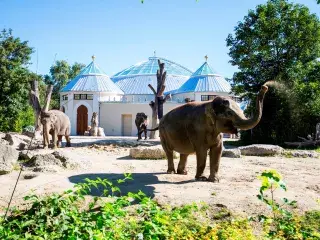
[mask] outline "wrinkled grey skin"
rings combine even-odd
[[[144,131],[145,137],[145,141],[147,138],[147,129],[148,121],[148,117],[145,113],[141,112],[142,113],[137,113],[136,116],[135,122],[137,129],[138,133],[138,137],[137,141],[138,141],[143,138],[141,136]]]
[[[69,118],[66,114],[61,111],[57,110],[52,110],[45,112],[41,112],[41,122],[43,126],[43,144],[45,149],[47,149],[50,141],[49,138],[50,133],[52,135],[53,143],[53,147],[54,149],[61,145],[62,140],[62,136],[65,136],[67,142],[66,146],[69,147],[71,146],[70,139],[70,134],[71,126]]]
[[[217,97],[213,100],[204,102],[193,102],[185,104],[174,109],[167,113],[161,120],[158,128],[147,130],[152,131],[159,129],[159,132],[162,146],[166,154],[168,161],[168,168],[167,173],[176,173],[173,158],[173,151],[180,153],[180,159],[177,170],[177,174],[187,174],[186,167],[188,155],[196,152],[197,162],[197,169],[195,179],[202,181],[206,180],[212,182],[219,181],[218,172],[223,145],[221,133],[238,134],[238,129],[245,130],[254,128],[260,121],[262,114],[263,102],[265,94],[268,89],[267,85],[262,87],[257,97],[256,108],[256,112],[252,118],[248,119],[246,118],[236,102],[229,98],[221,97]],[[210,174],[209,179],[203,175],[206,164],[208,151],[209,149],[210,167]]]

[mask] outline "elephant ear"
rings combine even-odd
[[[230,104],[228,100],[224,98],[220,97],[216,97],[212,102],[212,107],[216,115],[220,115],[224,113],[225,112],[228,107],[229,109]]]

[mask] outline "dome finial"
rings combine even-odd
[[[208,58],[207,54],[204,58],[205,58],[205,59],[207,63]]]
[[[154,57],[156,57],[156,51],[154,49]]]
[[[95,55],[92,55],[92,59],[94,62],[95,58]]]

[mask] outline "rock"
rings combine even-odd
[[[24,135],[22,135],[14,133],[6,133],[4,138],[3,139],[5,140],[12,146],[16,149],[22,150],[26,148],[29,144],[31,140],[30,138]]]
[[[62,164],[64,168],[71,169],[75,169],[81,166],[78,164],[80,163],[72,161],[71,158],[68,157],[66,153],[60,151],[56,151],[51,154],[56,158],[59,159]]]
[[[0,175],[9,173],[13,170],[14,166],[17,162],[19,156],[19,152],[11,146],[7,145],[4,145],[0,144]]]
[[[239,147],[239,149],[242,155],[255,156],[274,156],[282,153],[285,150],[281,147],[276,145],[258,144],[254,144],[252,145],[241,147]]]
[[[98,136],[102,136],[105,137],[104,129],[100,127],[98,129]]]
[[[166,159],[166,155],[161,145],[160,146],[144,147],[139,147],[131,148],[129,153],[132,158],[139,159]],[[178,157],[176,153],[174,151],[174,158],[176,158]]]
[[[43,172],[56,173],[60,171],[62,169],[58,167],[60,166],[50,165],[46,165],[48,166],[38,166],[33,168],[33,171],[36,172]]]
[[[30,161],[27,162],[27,166],[30,167],[39,167],[53,165],[61,167],[63,167],[63,166],[60,160],[55,157],[54,155],[50,154],[46,154],[42,155],[36,155],[32,157]]]
[[[319,156],[317,152],[313,151],[297,150],[292,150],[294,151],[287,152],[287,155],[291,156],[289,157],[305,158],[318,158]]]
[[[19,152],[19,160],[27,160],[27,161],[31,159],[35,154],[29,151],[29,152],[26,150],[22,150],[24,151]]]
[[[241,153],[239,149],[237,148],[233,149],[224,149],[222,153],[222,157],[235,158],[241,158]]]
[[[38,176],[38,174],[34,173],[25,173],[23,176],[24,179],[32,179]]]

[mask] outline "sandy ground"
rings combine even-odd
[[[123,193],[130,191],[134,192],[141,190],[162,204],[179,205],[202,201],[212,204],[223,204],[235,213],[249,215],[256,213],[266,212],[267,208],[257,198],[260,182],[256,177],[265,169],[277,169],[283,176],[288,188],[287,192],[277,192],[276,196],[298,201],[298,209],[302,211],[320,208],[316,201],[320,196],[320,159],[305,158],[259,157],[244,156],[240,159],[222,158],[220,166],[220,183],[198,182],[194,180],[196,165],[195,156],[190,156],[188,164],[188,176],[166,174],[167,166],[167,160],[136,160],[128,157],[128,148],[115,152],[106,151],[93,148],[76,146],[76,147],[59,149],[73,159],[87,162],[86,169],[69,171],[64,170],[58,173],[39,173],[39,176],[29,180],[23,179],[23,172],[14,196],[12,205],[19,205],[23,197],[32,190],[40,194],[61,191],[71,188],[73,184],[83,182],[85,178],[95,179],[96,177],[114,179],[122,178],[124,172],[133,174],[134,180],[123,185],[121,189]],[[1,187],[0,196],[0,209],[6,206],[12,192],[19,171],[14,171],[9,174],[0,176]],[[209,160],[204,174],[209,175]],[[91,195],[98,195],[99,191],[93,191]],[[178,160],[174,160],[177,167]]]

